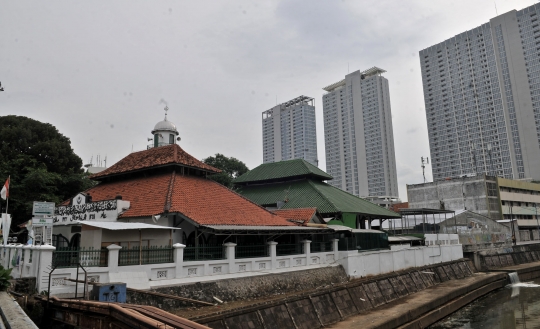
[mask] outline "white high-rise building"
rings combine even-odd
[[[263,163],[275,162],[293,159],[303,159],[314,165],[318,166],[314,99],[306,96],[301,96],[282,104],[277,105],[271,109],[262,113],[263,143]]]
[[[381,74],[387,71],[374,67],[363,72],[357,71],[346,75],[345,79],[324,88],[327,93],[323,95],[323,104],[325,139],[326,163],[326,171],[335,178],[327,183],[360,197],[379,196],[398,197],[397,177],[388,81]]]
[[[420,51],[420,57],[433,175],[434,181],[448,178],[481,173],[513,179],[530,178],[540,180],[540,4],[536,4],[519,11],[514,10],[493,18],[487,23]]]

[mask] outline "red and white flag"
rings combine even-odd
[[[4,200],[9,197],[9,188],[10,178],[8,178],[3,186],[3,187],[0,193],[0,197]]]

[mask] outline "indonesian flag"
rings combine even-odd
[[[9,197],[9,188],[10,178],[8,178],[5,183],[0,193],[0,197],[4,200]]]

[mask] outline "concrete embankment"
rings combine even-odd
[[[349,318],[330,327],[337,328],[363,329],[368,328],[387,329],[400,328],[423,328],[454,312],[460,308],[480,297],[496,289],[503,287],[507,284],[507,275],[503,273],[476,273],[472,276],[459,280],[451,280],[397,300],[362,314]]]
[[[424,328],[451,314],[482,296],[508,284],[508,273],[517,272],[521,281],[531,280],[540,277],[540,253],[536,251],[521,252],[517,252],[490,256],[482,258],[483,268],[489,272],[481,273],[476,273],[472,276],[461,280],[449,281],[416,293],[353,317],[349,318],[330,327],[335,329],[348,328],[375,328],[379,329],[394,328],[404,329],[409,328]]]
[[[0,314],[1,318],[0,328],[15,329],[39,329],[30,319],[22,309],[14,298],[6,292],[0,292]]]
[[[474,276],[474,270],[467,261],[462,260],[406,270],[385,275],[365,278],[323,289],[299,294],[276,300],[259,302],[254,301],[247,306],[235,307],[216,312],[215,310],[205,314],[199,313],[189,319],[215,329],[226,328],[230,329],[251,328],[309,329],[325,327],[380,306],[433,286],[439,287],[442,282],[457,282],[462,278]],[[493,274],[496,276],[505,277],[505,274]]]

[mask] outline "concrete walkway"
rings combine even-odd
[[[39,329],[30,319],[22,309],[14,298],[6,292],[0,292],[0,314],[3,322],[0,326],[4,325],[5,328],[20,329]]]
[[[423,328],[439,319],[453,312],[485,294],[506,285],[507,274],[503,273],[475,273],[473,276],[458,280],[451,280],[399,299],[371,310],[363,314],[352,317],[328,327],[330,328],[351,329],[360,329],[375,328],[379,329],[400,328]]]

